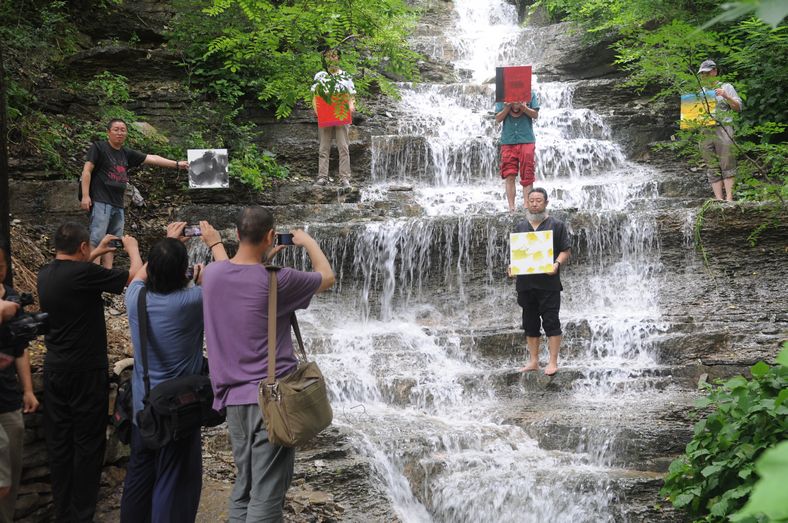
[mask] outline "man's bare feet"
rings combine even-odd
[[[538,362],[529,362],[528,364],[520,369],[520,372],[526,372],[538,370]]]
[[[552,376],[556,374],[558,369],[557,365],[552,364],[548,364],[548,365],[545,369],[544,374],[547,376]]]

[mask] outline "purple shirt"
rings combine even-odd
[[[245,405],[257,403],[259,381],[267,379],[268,349],[268,271],[261,265],[240,265],[225,260],[207,265],[203,278],[203,307],[207,350],[214,393],[214,408],[219,409],[229,405]],[[323,281],[319,272],[304,272],[284,267],[277,273],[278,290],[276,376],[280,377],[289,373],[298,365],[291,336],[290,319],[294,310],[306,308]]]

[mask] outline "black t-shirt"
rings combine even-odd
[[[128,170],[142,164],[146,158],[146,155],[135,150],[123,147],[119,150],[115,149],[106,141],[92,143],[85,160],[94,164],[90,185],[90,196],[92,200],[113,205],[117,207],[123,207],[125,189],[128,182]]]
[[[566,227],[564,223],[552,217],[549,216],[534,230],[529,221],[525,220],[516,226],[515,232],[527,232],[553,230],[553,257],[554,261],[562,251],[570,250],[571,246],[570,238]],[[516,281],[516,288],[518,292],[534,289],[559,291],[563,290],[560,280],[560,265],[559,271],[552,275],[543,274],[527,275],[518,275]]]
[[[22,407],[21,392],[17,378],[16,368],[15,363],[12,363],[4,369],[0,369],[0,413],[12,412],[18,410]],[[28,344],[25,342],[20,342],[8,347],[4,347],[4,352],[16,358],[22,356]],[[11,297],[18,296],[15,290],[7,285],[2,285],[5,289],[5,294],[4,299]]]
[[[38,276],[38,288],[41,310],[49,314],[50,331],[45,337],[47,352],[44,363],[44,369],[54,371],[84,371],[108,368],[106,328],[102,292],[122,293],[128,279],[128,271],[117,269],[109,270],[93,263],[67,260],[55,260],[41,269]]]

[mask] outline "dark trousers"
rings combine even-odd
[[[135,424],[132,428],[131,450],[121,503],[120,523],[194,523],[197,514],[202,484],[201,435],[199,430],[195,430],[190,436],[180,440],[171,442],[161,449],[151,450],[145,447],[140,436],[138,429]]]
[[[58,523],[91,522],[95,512],[106,445],[106,430],[108,419],[108,374],[106,369],[78,372],[53,372],[44,370],[44,426],[49,457],[52,489],[55,512],[55,519]]]
[[[522,324],[526,337],[540,337],[542,327],[548,337],[561,335],[562,331],[559,317],[560,307],[560,291],[554,291],[538,289],[531,289],[518,292],[518,303],[522,308]]]

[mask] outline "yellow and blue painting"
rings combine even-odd
[[[680,129],[687,129],[696,128],[702,126],[714,126],[716,122],[713,117],[716,104],[716,95],[714,89],[706,89],[702,92],[689,93],[681,95]]]

